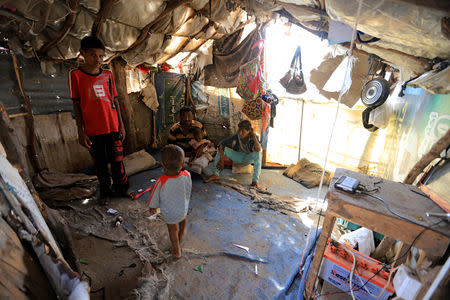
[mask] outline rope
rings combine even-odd
[[[346,91],[344,93],[345,85],[345,80],[344,80],[340,91],[334,119],[328,143],[326,154],[324,160],[324,164],[320,181],[319,186],[317,193],[316,200],[318,200],[320,196],[323,184],[324,177],[330,148],[338,115],[340,105],[342,97]],[[348,60],[346,70],[345,78],[351,73],[352,65],[352,60],[350,59],[352,55],[352,50],[355,44],[356,30],[359,21],[362,4],[363,0],[359,0],[359,3],[356,16],[355,23],[353,27],[352,39],[349,51],[347,52]],[[306,248],[308,247],[313,225],[311,226],[308,233],[307,238],[306,237],[307,242],[302,253],[301,260],[302,263]],[[325,202],[324,199],[321,202],[320,212],[322,211]],[[316,211],[318,201],[315,201],[313,211]],[[312,295],[312,287],[305,287],[309,289],[309,294]],[[319,224],[317,224],[316,229],[315,235],[317,235],[317,229]],[[300,268],[299,273],[303,279]],[[319,215],[318,223],[320,219],[320,213]]]

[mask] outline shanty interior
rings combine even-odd
[[[450,168],[449,159],[450,137],[450,3],[446,1],[384,0],[280,0],[30,0],[0,1],[0,299],[411,299],[448,299],[450,225]],[[112,195],[103,201],[99,171],[89,151],[81,145],[75,100],[71,96],[71,70],[82,70],[87,63],[80,50],[82,38],[96,36],[105,46],[101,69],[112,73],[125,134],[123,142],[123,162],[129,185],[126,193]],[[194,120],[201,123],[211,146],[211,157],[201,166],[190,161],[183,167],[191,173],[192,187],[187,214],[187,233],[181,244],[182,258],[175,258],[162,210],[151,215],[149,206],[160,177],[168,173],[161,152],[166,145],[176,143],[173,133],[186,106],[190,107]],[[235,151],[258,157],[243,163],[229,153],[220,141],[240,132],[239,123],[248,119],[261,149],[240,147]],[[212,181],[224,149],[225,163],[219,179]]]

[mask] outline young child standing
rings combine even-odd
[[[82,39],[80,52],[84,59],[84,64],[77,69],[70,71],[69,78],[69,89],[73,104],[78,132],[79,143],[89,150],[94,161],[100,186],[100,199],[103,204],[107,204],[108,200],[112,193],[111,182],[112,176],[114,190],[121,195],[125,196],[129,185],[123,162],[123,147],[122,143],[125,137],[125,131],[120,111],[114,79],[110,71],[101,69],[105,50],[103,43],[97,37],[89,36]],[[111,163],[111,175],[108,169],[108,163]]]
[[[160,208],[163,219],[167,224],[170,240],[172,245],[171,250],[172,255],[177,258],[181,258],[181,250],[180,243],[186,233],[186,219],[191,193],[192,183],[190,174],[187,170],[181,171],[184,161],[184,151],[178,146],[171,144],[165,146],[162,151],[162,165],[166,173],[157,179],[153,188],[148,204],[151,214],[156,213],[156,208]]]

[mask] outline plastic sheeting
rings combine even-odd
[[[155,56],[159,51],[162,47],[164,42],[164,34],[158,33],[152,33],[148,39],[142,44],[138,47],[132,50],[127,52],[122,55],[123,58],[129,65],[134,67],[145,61],[152,64],[156,61]]]
[[[112,51],[120,51],[125,50],[132,45],[134,41],[138,38],[140,34],[139,30],[133,27],[124,25],[109,19],[107,19],[105,23],[101,28],[101,32],[100,37],[104,43],[106,48]],[[121,36],[123,38],[117,38]]]
[[[23,14],[24,17],[32,20],[37,21],[41,20],[43,13],[47,6],[48,1],[43,0],[39,1],[31,0],[15,0],[13,1],[7,1]],[[59,1],[53,1],[51,5],[51,9],[48,22],[50,24],[58,22],[63,20],[69,13],[69,8],[63,2]]]
[[[357,29],[382,40],[373,44],[393,49],[416,56],[425,57],[431,59],[437,57],[446,58],[450,58],[450,41],[441,33],[441,18],[449,16],[447,12],[438,10],[425,6],[417,6],[401,1],[386,0],[382,1],[364,1],[362,7]],[[355,21],[358,4],[356,0],[351,1],[327,0],[326,7],[326,11],[331,18],[353,26]]]
[[[229,5],[226,0],[213,1],[212,16],[208,15],[209,10],[204,7],[210,2],[206,0],[197,0],[176,8],[152,26],[149,39],[142,45],[123,55],[125,59],[132,67],[144,62],[152,63],[161,62],[182,49],[182,45],[186,45],[186,38],[195,36],[211,19],[217,22],[205,32],[200,34],[199,38],[208,39],[215,35],[215,39],[220,37],[217,31],[221,33],[230,33],[248,19],[245,12],[236,6],[233,11],[228,11]],[[108,52],[107,57],[111,56],[114,52],[127,50],[137,39],[141,33],[141,29],[155,20],[166,8],[168,1],[162,0],[149,1],[131,0],[120,0],[115,2],[100,31],[99,36],[103,41]],[[29,40],[36,51],[51,40],[55,38],[62,29],[70,12],[70,8],[65,1],[55,0],[50,4],[46,1],[18,0],[11,4],[11,9],[16,8],[18,15],[22,14],[29,22],[22,23],[16,50],[21,51],[23,40]],[[79,55],[80,40],[85,36],[89,35],[102,3],[100,0],[81,0],[79,5],[75,22],[67,36],[55,46],[46,53],[49,57],[55,59],[73,59]],[[43,33],[29,37],[32,21],[41,21],[42,17],[50,6],[50,16]],[[170,35],[178,36],[170,39]]]
[[[174,34],[174,35],[179,36],[192,36],[199,32],[208,22],[207,18],[203,16],[195,16],[182,25]]]
[[[409,85],[415,87],[421,87],[431,93],[436,94],[450,94],[450,67],[446,67],[445,69],[440,71],[434,70],[428,72],[424,74],[418,78],[410,82],[409,81]]]
[[[300,220],[275,211],[262,208],[243,195],[224,187],[213,184],[206,184],[194,178],[189,212],[187,218],[187,234],[182,245],[185,257],[170,263],[161,265],[159,269],[165,276],[164,284],[151,288],[155,278],[153,273],[145,275],[137,292],[141,298],[150,299],[158,298],[209,299],[279,299],[288,298],[292,294],[297,295],[297,290],[291,291],[288,297],[286,292],[298,270],[308,228]],[[141,173],[129,179],[131,184],[146,182],[162,174],[162,169]],[[252,262],[241,257],[256,257],[264,259],[268,263]],[[233,243],[249,247],[249,253],[233,245]],[[236,257],[215,254],[223,252],[233,253]],[[192,269],[202,263],[202,272]],[[149,196],[145,195],[138,200],[146,202]],[[159,225],[155,225],[152,230],[157,232]],[[163,286],[168,289],[161,292]],[[257,275],[254,269],[257,265]],[[164,235],[167,230],[163,228]]]
[[[113,7],[110,16],[111,19],[118,21],[121,23],[141,29],[154,20],[163,12],[166,6],[166,2],[163,0],[154,0],[150,1],[134,0],[123,0],[117,2]]]

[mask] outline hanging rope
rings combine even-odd
[[[317,205],[321,192],[327,163],[329,151],[335,128],[342,96],[344,95],[347,90],[346,88],[346,82],[344,79],[342,85],[339,95],[334,119],[328,143],[326,154],[324,159],[324,163],[320,182],[313,211],[316,211]],[[350,48],[345,58],[348,58],[346,70],[345,79],[351,74],[352,68],[352,50],[355,43],[356,31],[360,16],[361,9],[363,0],[359,0],[359,3],[356,16],[355,23],[353,29],[352,38]],[[306,244],[302,253],[301,257],[300,262],[302,262],[305,254],[305,250],[308,248],[313,225],[311,226],[308,233],[306,240]],[[307,289],[309,289],[309,295],[312,295],[312,286],[306,286]],[[322,212],[323,206],[325,202],[325,198],[321,202],[320,212]],[[305,280],[301,271],[301,266],[299,266],[299,271],[302,280]],[[319,224],[317,224],[315,234],[316,237],[318,228],[317,230]],[[320,221],[320,215],[319,218]]]

